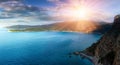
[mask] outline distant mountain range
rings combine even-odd
[[[81,21],[83,22],[79,21],[81,22],[77,21],[79,22],[73,21],[69,22],[62,22],[50,24],[44,25],[33,25],[35,26],[29,25],[16,25],[5,27],[9,29],[9,31],[14,32],[21,32],[25,31],[23,32],[30,31],[37,31],[35,32],[42,31],[63,31],[72,32],[76,32],[91,33],[92,32],[103,33],[111,28],[112,25],[110,23],[106,23],[102,22],[102,23],[87,21]]]

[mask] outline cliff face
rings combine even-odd
[[[96,43],[94,44],[90,47],[85,50],[88,55],[92,56],[97,59],[95,65],[120,65],[120,15],[116,15],[118,16],[115,16],[114,22],[112,26],[111,30],[104,34],[102,38]]]

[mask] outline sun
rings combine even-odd
[[[76,20],[74,21],[79,20],[77,21],[82,20],[91,20],[97,18],[99,18],[97,17],[102,15],[98,15],[101,13],[101,10],[97,8],[99,8],[99,5],[95,3],[100,2],[96,0],[93,2],[92,0],[92,2],[88,0],[73,0],[75,1],[71,0],[67,0],[67,2],[63,3],[64,2],[60,2],[55,5],[58,5],[54,8],[53,9],[54,12],[55,10],[55,14],[59,19],[64,20]],[[96,16],[97,15],[99,16]]]
[[[67,8],[63,9],[66,10],[66,13],[64,13],[64,16],[70,19],[75,20],[85,20],[89,18],[90,18],[92,12],[91,11],[91,10],[85,7],[79,7],[79,6],[76,8],[71,8],[65,9]]]
[[[78,10],[76,12],[76,16],[78,16],[78,18],[83,18],[87,16],[87,11],[83,9]]]
[[[70,11],[72,11],[71,15],[72,13],[74,17],[80,19],[86,19],[90,14],[90,10],[85,8],[78,8]]]
[[[79,5],[75,4],[77,5],[72,6],[74,5],[69,6],[67,5],[68,6],[61,8],[62,9],[58,10],[57,9],[58,13],[60,13],[61,17],[71,20],[79,20],[77,21],[82,20],[86,20],[90,19],[93,13],[92,11],[94,11],[92,9],[86,6],[82,5]]]

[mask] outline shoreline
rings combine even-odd
[[[70,33],[83,34],[93,34],[102,35],[102,33],[94,32],[87,33],[74,31],[60,31],[54,30],[50,30],[46,31],[48,30],[44,31],[22,31],[20,30],[16,31],[12,30],[14,31],[8,30],[6,31],[11,32],[61,32]]]
[[[93,63],[93,65],[98,65],[98,59],[95,57],[93,57],[81,52],[74,52],[74,55],[79,55],[80,57],[88,59],[89,61]]]

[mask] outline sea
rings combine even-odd
[[[49,31],[37,32],[10,32],[6,29],[4,28],[0,28],[0,65],[94,65],[86,58],[81,58],[83,57],[72,55],[70,58],[70,54],[77,51],[81,51],[85,49],[90,46],[98,40],[100,39],[101,35],[96,33],[87,34],[83,33],[69,32]]]

